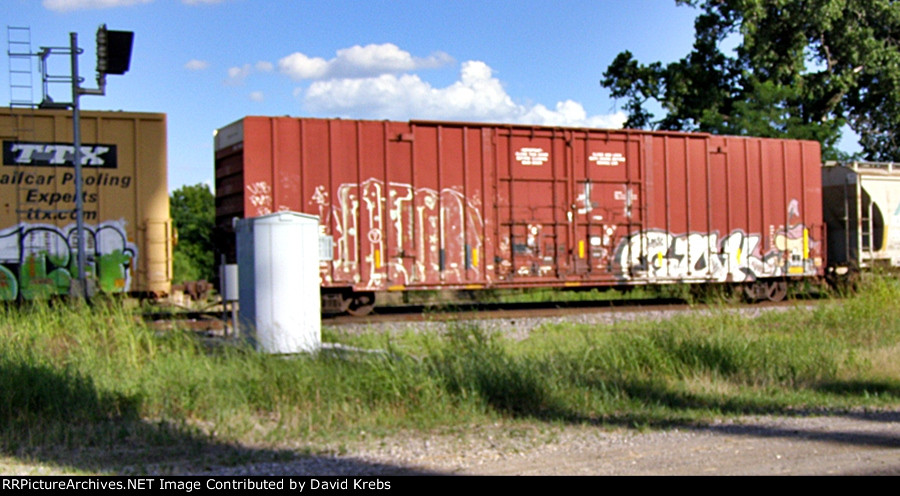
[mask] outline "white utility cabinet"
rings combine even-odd
[[[239,316],[241,331],[261,352],[284,354],[319,351],[321,345],[321,309],[319,263],[319,217],[295,212],[279,212],[259,217],[235,220],[239,287]]]

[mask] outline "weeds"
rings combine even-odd
[[[512,422],[585,422],[647,427],[741,413],[789,412],[799,408],[841,408],[900,404],[900,369],[895,363],[900,344],[900,286],[895,280],[877,279],[866,282],[857,297],[748,319],[724,310],[654,322],[630,322],[607,326],[549,325],[522,342],[513,342],[473,324],[451,323],[444,333],[354,337],[351,343],[378,346],[385,353],[322,353],[288,359],[260,354],[240,346],[207,347],[190,332],[155,332],[114,304],[90,307],[62,304],[0,309],[0,449],[7,454],[42,452],[50,446],[188,445],[197,447],[242,444],[341,443],[360,432],[381,433],[402,429],[456,428],[503,419]],[[326,332],[327,339],[344,339],[340,335]]]

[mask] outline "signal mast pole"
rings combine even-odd
[[[78,286],[73,296],[86,298],[90,296],[87,284],[86,267],[86,258],[84,232],[83,198],[82,161],[80,123],[80,106],[79,102],[81,93],[78,63],[78,56],[81,52],[77,45],[77,33],[71,31],[70,39],[72,86],[73,136],[75,179],[77,259]],[[101,93],[106,88],[100,88]]]
[[[73,157],[75,173],[75,198],[77,261],[77,285],[70,286],[70,296],[87,298],[91,296],[86,270],[87,261],[84,231],[84,215],[83,154],[81,148],[80,109],[80,95],[105,96],[106,74],[124,74],[129,69],[133,39],[133,32],[123,31],[108,31],[104,23],[97,29],[97,77],[98,89],[81,88],[82,79],[79,74],[78,57],[83,51],[78,47],[77,33],[70,32],[70,49],[43,47],[37,55],[41,58],[43,78],[44,100],[41,105],[48,104],[54,108],[64,108],[71,107],[73,123]],[[66,54],[70,55],[72,101],[68,104],[53,102],[48,93],[48,82],[60,82],[47,74],[47,58],[52,54]]]

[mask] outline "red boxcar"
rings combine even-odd
[[[819,143],[807,141],[717,136],[707,134],[418,121],[404,122],[274,117],[247,117],[216,132],[216,201],[218,229],[228,240],[232,219],[290,209],[320,216],[323,241],[332,242],[331,259],[320,264],[325,307],[359,313],[370,310],[376,292],[396,290],[656,284],[683,282],[743,282],[757,296],[780,300],[790,278],[820,276],[825,268]]]

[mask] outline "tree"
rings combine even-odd
[[[890,0],[675,0],[701,10],[695,22],[695,44],[688,56],[664,66],[657,61],[648,65],[639,64],[628,51],[620,53],[605,72],[600,84],[610,89],[613,98],[626,98],[627,126],[636,127],[820,140],[825,156],[834,159],[841,126],[848,124],[859,136],[866,160],[900,160],[900,38],[900,3]],[[721,46],[738,35],[741,40],[732,56],[723,53]],[[658,101],[666,114],[659,120],[645,107],[652,100]]]
[[[173,261],[174,282],[178,283],[188,280],[213,279],[215,263],[212,237],[215,220],[215,199],[208,186],[203,183],[191,186],[184,186],[174,191],[170,197],[170,211],[178,237],[174,250]]]

